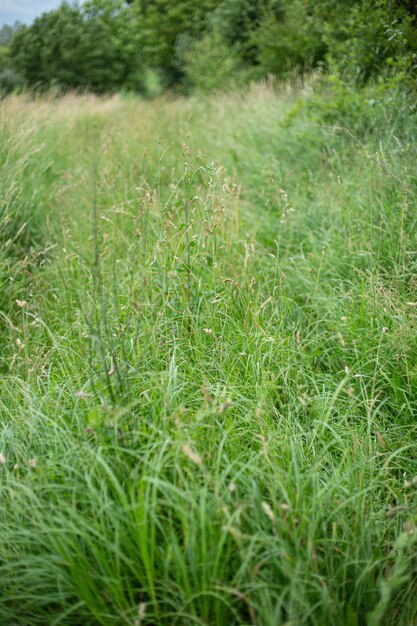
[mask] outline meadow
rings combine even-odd
[[[0,623],[4,626],[192,626],[411,626],[417,623],[417,422],[417,305],[416,112],[399,87],[357,90],[341,85],[323,85],[313,77],[304,84],[260,84],[229,94],[147,101],[125,95],[9,96],[1,102],[0,313]]]

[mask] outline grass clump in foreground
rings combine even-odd
[[[416,179],[413,164],[416,154],[415,119],[400,93],[350,93],[346,90],[319,96],[310,90],[282,92],[263,86],[230,96],[145,103],[135,99],[66,96],[60,100],[10,97],[2,103],[1,310],[0,622],[5,625],[258,625],[408,625],[417,621],[416,595],[416,354]]]

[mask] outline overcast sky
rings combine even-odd
[[[61,4],[61,0],[0,0],[0,27],[5,24],[12,24],[17,20],[27,24],[30,24],[36,17],[40,16],[43,12],[57,8]]]

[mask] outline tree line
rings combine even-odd
[[[417,0],[198,0],[89,0],[82,4],[63,2],[58,9],[43,14],[29,26],[3,27],[0,32],[0,84],[6,90],[21,85],[42,90],[54,86],[65,89],[86,89],[101,93],[124,89],[149,94],[159,90],[175,88],[187,92],[194,90],[206,91],[260,79],[271,74],[281,78],[318,67],[343,74],[362,82],[383,74],[399,73],[412,82],[417,75]]]

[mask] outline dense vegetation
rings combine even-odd
[[[416,230],[416,116],[402,88],[367,87],[364,92],[312,79],[294,88],[261,85],[227,96],[143,102],[131,96],[8,97],[1,107],[2,211],[0,225],[1,338],[0,427],[0,623],[5,626],[83,625],[342,626],[410,626],[416,622],[417,458]]]
[[[409,626],[417,623],[417,279],[417,144],[415,90],[417,59],[417,6],[414,0],[89,0],[81,5],[66,3],[28,24],[0,28],[0,91],[0,161],[0,624],[6,626]]]
[[[39,90],[51,87],[87,89],[97,92],[117,91],[122,88],[152,95],[168,87],[188,91],[194,90],[207,91],[261,79],[271,74],[283,78],[318,66],[346,74],[362,82],[376,76],[401,72],[411,83],[416,79],[417,55],[417,6],[414,0],[206,0],[196,2],[192,0],[89,0],[80,5],[65,3],[56,10],[44,14],[31,25],[14,29],[2,28],[0,40],[7,38],[8,67],[0,76],[0,85],[6,91],[22,84]]]

